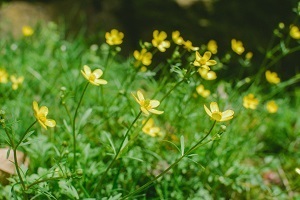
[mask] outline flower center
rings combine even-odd
[[[40,114],[39,116],[38,114],[38,118],[41,122],[45,122],[46,120],[46,116]]]
[[[222,118],[222,113],[220,112],[213,112],[212,114],[212,118],[217,121],[220,121]]]
[[[141,104],[144,108],[148,110],[151,109],[150,100],[147,99],[143,101],[142,100]]]
[[[96,76],[92,73],[89,78],[90,81],[94,81],[96,78]]]

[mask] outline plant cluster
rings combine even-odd
[[[300,51],[300,30],[294,21],[289,27],[281,23],[274,31],[270,46],[265,49],[265,57],[256,73],[250,75],[247,70],[255,64],[251,59],[256,56],[244,46],[243,42],[234,38],[230,41],[232,47],[223,55],[219,55],[217,41],[209,40],[207,44],[196,46],[190,41],[185,39],[178,30],[171,33],[170,39],[165,31],[154,30],[152,41],[140,41],[140,49],[134,51],[128,59],[120,58],[121,46],[126,37],[121,31],[114,29],[104,34],[105,42],[87,47],[81,35],[71,42],[64,39],[56,24],[52,23],[34,29],[28,26],[23,28],[23,39],[0,39],[1,52],[0,63],[0,124],[0,146],[7,149],[7,158],[14,168],[14,172],[3,180],[0,186],[0,199],[185,199],[257,199],[276,198],[280,199],[293,198],[300,194],[299,186],[300,164],[298,148],[300,144],[299,132],[300,122],[298,115],[299,110],[300,91],[296,86],[300,79],[299,73],[284,81],[276,71],[281,65],[280,61],[289,55]],[[218,74],[230,69],[231,64],[240,64],[240,69],[232,71],[236,80],[229,81],[218,78]],[[25,162],[18,160],[21,150],[29,159]],[[170,56],[165,60],[160,60],[158,55],[169,52]],[[300,15],[300,6],[295,10],[298,19]]]

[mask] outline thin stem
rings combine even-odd
[[[142,112],[140,111],[127,130],[127,131],[124,136],[122,141],[113,159],[102,175],[101,178],[97,184],[91,195],[92,196],[93,196],[99,187],[102,183],[102,182],[106,176],[108,171],[109,171],[109,170],[113,165],[118,158],[122,149],[124,143],[129,134],[130,131],[133,126],[139,118],[141,116]]]
[[[76,134],[75,127],[76,129],[75,124],[76,124],[75,122],[78,111],[80,106],[83,99],[83,97],[89,84],[89,83],[88,81],[84,89],[79,101],[76,109],[74,114],[72,126],[73,138],[73,170],[75,169],[76,161]]]
[[[186,152],[181,156],[173,163],[166,169],[161,173],[158,175],[153,179],[142,186],[133,192],[123,197],[122,199],[126,199],[132,196],[133,195],[137,194],[142,191],[148,187],[158,179],[164,175],[176,165],[185,157],[198,147],[199,147],[200,144],[209,136],[213,129],[216,123],[216,121],[215,120],[209,131],[203,138],[192,147]]]
[[[22,137],[19,141],[15,147],[16,150],[17,148],[22,142],[25,137],[29,131],[34,125],[37,121],[36,119],[27,129],[24,133]]]
[[[15,144],[14,140],[10,135],[6,127],[5,129],[4,127],[5,131],[5,132],[10,141],[13,151],[14,161],[15,166],[17,174],[20,180],[22,187],[23,191],[27,190],[26,189],[26,187],[20,171],[18,162],[17,157],[17,149],[19,145],[20,145],[27,134],[32,127],[37,121],[37,120],[35,121],[28,127],[19,141],[15,146]]]
[[[43,180],[38,180],[32,183],[27,186],[27,189],[29,189],[35,185],[40,183],[54,180],[58,180],[66,177],[50,177],[52,178],[41,179]]]

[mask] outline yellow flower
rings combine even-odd
[[[160,128],[159,127],[155,127],[154,125],[154,121],[151,117],[146,123],[146,120],[143,120],[142,124],[144,124],[143,129],[142,127],[142,131],[146,134],[151,136],[152,137],[161,136]]]
[[[210,95],[210,91],[205,89],[203,85],[200,85],[196,87],[196,90],[198,94],[205,98],[206,98]]]
[[[43,107],[39,108],[38,103],[35,101],[33,101],[33,105],[34,115],[37,120],[43,128],[47,129],[47,125],[49,127],[55,127],[56,125],[56,124],[55,120],[51,119],[47,119],[48,109],[46,106],[41,106]]]
[[[266,105],[266,107],[269,113],[276,113],[278,109],[278,106],[274,100],[270,100],[272,101],[268,101]]]
[[[215,80],[217,77],[216,73],[214,71],[208,70],[204,68],[200,68],[199,67],[198,72],[203,79],[208,80]]]
[[[298,27],[294,25],[291,25],[290,28],[290,36],[295,39],[300,39],[300,31]]]
[[[153,37],[152,42],[153,46],[158,48],[159,51],[164,52],[167,50],[165,49],[170,47],[170,42],[164,39],[168,38],[167,37],[167,36],[166,32],[162,31],[160,32],[157,30],[156,29],[153,33]]]
[[[216,41],[214,40],[210,40],[207,45],[207,49],[211,52],[213,53],[211,54],[216,54],[217,52],[218,47]]]
[[[34,30],[29,26],[23,26],[22,28],[22,32],[25,37],[28,37],[34,34]]]
[[[8,81],[8,74],[5,69],[0,68],[0,83],[7,83]]]
[[[144,48],[143,48],[140,53],[139,51],[135,50],[133,54],[135,59],[136,59],[135,66],[138,67],[142,64],[142,65],[149,66],[151,64],[152,60],[152,53],[150,52],[146,52],[148,51]]]
[[[175,31],[173,32],[172,33],[172,40],[173,40],[175,44],[182,45],[184,41],[182,37],[180,36],[180,32],[179,31]]]
[[[218,63],[214,60],[210,60],[211,56],[211,52],[207,51],[205,52],[203,56],[202,57],[198,51],[196,53],[196,58],[194,62],[193,63],[194,66],[196,66],[204,68],[208,70],[210,70],[210,69],[209,65],[210,66],[216,65]]]
[[[266,78],[269,83],[274,84],[278,84],[280,82],[280,78],[278,76],[276,72],[272,72],[268,70],[265,72],[265,74]]]
[[[102,77],[103,71],[101,69],[97,69],[92,72],[89,66],[85,65],[83,66],[84,70],[81,70],[82,75],[92,84],[98,86],[101,84],[107,84],[107,81],[103,79],[100,79],[101,75]]]
[[[244,96],[243,101],[243,106],[248,109],[252,109],[254,110],[256,109],[259,102],[258,99],[255,98],[254,94],[251,93],[246,96]]]
[[[246,61],[247,60],[251,60],[253,56],[253,53],[251,52],[247,52],[245,56]]]
[[[23,76],[17,77],[14,75],[13,74],[10,78],[10,79],[12,83],[12,88],[13,90],[17,90],[20,84],[22,84],[24,80],[24,77]]]
[[[106,43],[110,45],[117,45],[122,44],[124,36],[124,34],[115,29],[112,29],[111,32],[106,32],[105,36],[106,40]]]
[[[243,43],[242,42],[235,39],[232,39],[231,42],[231,47],[233,51],[239,55],[241,55],[245,50],[243,46]]]
[[[133,94],[132,94],[135,99],[140,106],[141,111],[147,115],[149,115],[149,112],[156,114],[161,114],[164,112],[155,109],[153,109],[157,107],[161,104],[160,103],[158,100],[153,100],[145,99],[143,95],[140,91],[137,91],[137,97]]]
[[[193,46],[191,41],[187,40],[188,41],[184,41],[183,44],[184,44],[184,48],[188,50],[189,51],[193,50],[191,51],[195,51],[199,50],[199,47],[195,47]]]
[[[233,110],[227,110],[223,112],[220,112],[219,109],[218,104],[215,102],[211,102],[210,105],[210,111],[204,104],[204,108],[206,112],[213,120],[220,121],[225,121],[229,120],[233,118],[234,112]]]

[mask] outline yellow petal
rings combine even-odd
[[[222,119],[219,121],[225,121],[229,120],[233,118],[234,112],[233,110],[227,110],[223,112],[222,115]]]
[[[138,100],[140,101],[145,100],[143,94],[139,91],[137,91]]]
[[[148,117],[149,114],[148,110],[143,107],[140,108],[143,113],[145,113]]]
[[[97,79],[94,81],[97,85],[101,85],[99,84],[103,85],[107,84],[107,81],[103,79]]]
[[[204,108],[207,114],[211,117],[212,115],[211,111],[204,105]]]
[[[39,110],[38,103],[35,101],[33,101],[33,108],[34,112],[38,112]]]
[[[49,115],[48,114],[48,108],[46,106],[42,106],[39,111],[39,112],[45,116]]]
[[[38,120],[38,121],[43,128],[47,130],[47,127],[42,121]]]
[[[85,65],[83,66],[84,70],[84,74],[85,73],[87,77],[89,77],[91,73],[91,70],[89,66]]]
[[[97,78],[101,77],[103,73],[103,71],[101,69],[97,69],[93,71],[93,73],[96,77]]]
[[[207,51],[206,51],[203,56],[204,59],[208,61],[209,60],[211,56],[211,52]]]
[[[165,112],[163,111],[161,111],[154,109],[149,109],[149,112],[156,114],[159,114],[157,115],[162,114]]]
[[[160,102],[157,100],[150,100],[151,109],[152,108],[154,108],[160,105]]]
[[[210,107],[210,109],[212,113],[217,112],[219,112],[219,108],[217,103],[215,102],[211,102]]]
[[[45,121],[45,125],[49,127],[55,127],[56,125],[56,124],[55,120],[49,119],[48,119]]]

